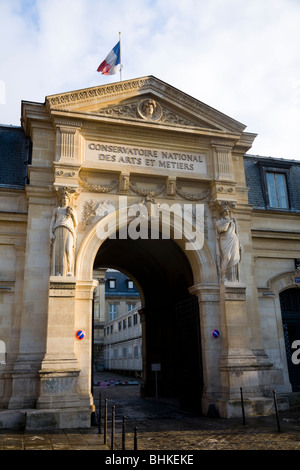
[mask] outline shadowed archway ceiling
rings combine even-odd
[[[163,303],[165,298],[169,304],[170,298],[174,301],[182,300],[188,296],[188,287],[193,286],[193,277],[191,268],[185,254],[173,240],[150,240],[141,239],[133,240],[129,238],[125,240],[107,239],[100,248],[95,259],[94,265],[94,269],[102,267],[110,267],[121,271],[123,270],[132,275],[139,283],[143,291],[146,301],[148,305],[158,300]]]

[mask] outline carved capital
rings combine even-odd
[[[61,201],[63,197],[69,198],[68,199],[70,203],[73,199],[73,198],[77,199],[81,191],[81,189],[77,187],[55,185],[54,185],[53,184],[52,190],[56,195],[58,199],[58,201]]]
[[[231,212],[235,209],[236,205],[236,203],[235,201],[227,200],[217,200],[213,202],[213,203],[215,210],[220,214],[222,214],[225,210],[229,210]]]

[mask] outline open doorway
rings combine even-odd
[[[139,311],[141,308],[141,301],[139,292],[133,280],[124,273],[114,269],[108,268],[102,268],[94,270],[94,278],[99,282],[94,292],[93,305],[93,370],[96,375],[100,372],[106,371],[133,377],[141,377],[142,369],[142,338],[141,325]]]
[[[201,412],[201,401],[203,384],[198,303],[196,298],[189,293],[189,288],[194,284],[192,271],[186,256],[179,246],[171,239],[139,239],[135,240],[129,239],[124,240],[108,238],[101,246],[94,261],[94,271],[108,267],[126,273],[130,279],[134,280],[138,287],[141,299],[141,308],[139,312],[142,323],[143,360],[141,393],[146,397],[154,396],[157,392],[160,397],[176,398],[181,408]],[[156,375],[154,368],[159,365],[159,371]]]

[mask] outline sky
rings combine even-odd
[[[247,126],[245,131],[258,134],[248,154],[300,160],[300,146],[298,140],[300,122],[300,0],[71,0],[0,0],[0,124],[20,126],[21,100],[43,103],[47,95],[112,83],[120,80],[120,75],[105,76],[96,71],[99,65],[118,41],[121,33],[123,80],[152,75],[198,100],[216,109]]]

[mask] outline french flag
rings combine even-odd
[[[120,63],[120,40],[110,52],[104,60],[99,66],[97,70],[98,72],[102,72],[102,74],[109,75],[115,74],[117,71],[117,67]]]

